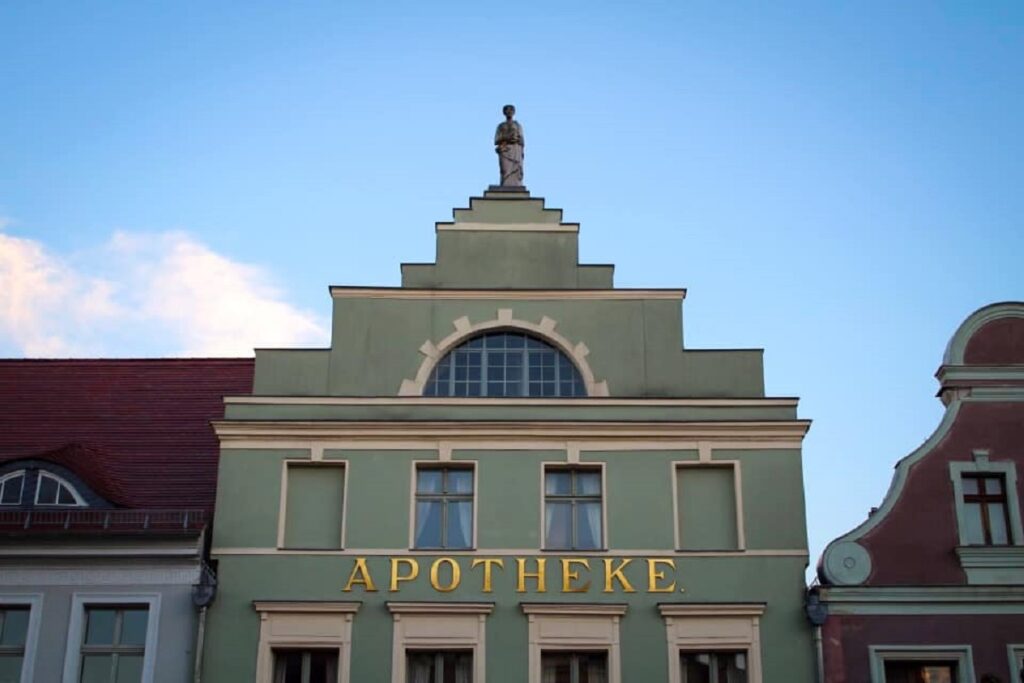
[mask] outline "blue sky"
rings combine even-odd
[[[328,284],[396,285],[399,262],[433,259],[433,225],[497,178],[490,138],[504,102],[516,103],[527,138],[526,184],[581,225],[581,261],[616,263],[619,287],[687,287],[685,340],[689,347],[764,347],[768,394],[801,396],[801,416],[815,420],[804,449],[812,562],[828,540],[859,522],[884,494],[895,462],[925,439],[941,417],[933,375],[949,337],[968,312],[993,301],[1024,298],[1024,3],[994,2],[565,3],[209,3],[4,3],[0,16],[0,355],[148,355],[236,353],[257,344],[323,344],[329,310]]]

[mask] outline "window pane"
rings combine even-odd
[[[0,645],[7,646],[21,646],[25,644],[29,617],[29,609],[9,609],[4,611],[3,626],[3,631],[0,635]]]
[[[114,640],[115,610],[111,609],[93,608],[87,610],[87,623],[85,641],[86,645],[113,644]]]
[[[302,683],[302,665],[303,653],[300,651],[275,651],[274,655],[275,663],[275,672],[274,683]]]
[[[23,658],[20,654],[16,655],[12,654],[10,655],[0,655],[0,683],[20,683]]]
[[[989,525],[991,536],[991,543],[997,545],[1004,545],[1008,544],[1008,536],[1006,524],[1006,511],[1005,506],[1001,503],[989,503],[988,508]]]
[[[569,495],[571,492],[571,472],[567,470],[551,470],[546,473],[545,479],[546,481],[545,491],[547,495]]]
[[[579,549],[596,549],[602,547],[602,536],[601,532],[602,522],[601,504],[597,502],[578,503],[576,509],[577,521],[576,519],[577,537],[575,547]]]
[[[548,653],[546,652],[542,654],[542,679],[543,683],[572,683],[571,678],[571,656],[567,654],[557,653]]]
[[[101,655],[83,655],[81,673],[80,683],[110,683],[113,664],[113,656],[109,654]]]
[[[577,495],[601,495],[601,475],[599,471],[581,471],[576,474]]]
[[[61,485],[59,486],[57,503],[61,505],[75,505],[76,501],[70,490],[65,486]]]
[[[903,661],[886,661],[885,666],[885,677],[886,683],[954,683],[956,679],[956,666],[952,664],[939,664],[923,662]]]
[[[719,683],[746,683],[747,679],[746,666],[746,656],[742,653],[716,653],[715,656]]]
[[[979,493],[979,487],[977,478],[964,476],[962,479],[963,494],[968,495],[975,495]]]
[[[55,480],[40,473],[38,480],[38,493],[36,503],[42,505],[47,505],[56,503],[57,483]]]
[[[572,543],[571,537],[572,533],[571,525],[572,505],[568,503],[547,502],[546,507],[546,528],[545,532],[546,548],[572,548]]]
[[[434,683],[435,667],[435,654],[432,652],[413,652],[411,651],[407,653],[407,683]]]
[[[967,543],[974,545],[985,543],[984,529],[982,520],[981,507],[980,503],[965,503],[965,534]]]
[[[607,679],[606,662],[606,655],[603,653],[589,653],[577,655],[579,672],[578,679],[579,683],[606,683]]]
[[[114,683],[141,683],[142,677],[143,659],[143,655],[133,655],[121,654],[118,658],[116,678]]]
[[[313,651],[310,664],[310,683],[337,683],[338,652],[334,651],[328,651]]]
[[[711,683],[711,655],[706,653],[682,653],[681,658],[682,683]]]
[[[442,541],[441,535],[442,527],[442,501],[416,501],[416,523],[415,546],[419,548],[428,547],[441,547]]]
[[[440,494],[443,490],[442,479],[443,475],[443,471],[439,469],[431,469],[426,468],[417,470],[417,492],[428,494]]]
[[[472,511],[473,506],[471,501],[449,501],[447,512],[447,548],[469,548],[472,544]]]
[[[24,483],[24,474],[19,476],[10,478],[3,483],[2,499],[0,499],[0,503],[7,505],[15,505],[20,504],[23,485]]]
[[[148,623],[148,609],[126,609],[123,614],[122,628],[121,632],[120,643],[124,645],[133,645],[144,646],[146,643],[146,635]]]
[[[447,492],[459,494],[470,494],[473,490],[473,471],[468,469],[454,469],[447,472],[448,479],[447,484]]]
[[[995,477],[991,478],[986,478],[984,481],[986,494],[995,495],[1001,494],[1003,489],[1001,478]]]

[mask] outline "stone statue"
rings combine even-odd
[[[502,110],[506,120],[498,125],[495,135],[495,150],[498,155],[500,172],[500,186],[523,187],[523,163],[525,142],[521,125],[513,119],[515,112],[515,107],[510,104],[504,106]]]

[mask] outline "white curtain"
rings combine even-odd
[[[602,547],[602,542],[601,524],[602,522],[602,509],[600,504],[586,504],[585,508],[586,522],[589,528],[594,547]]]
[[[434,683],[430,680],[431,668],[430,663],[426,658],[412,657],[407,662],[409,668],[408,673],[408,679],[409,683]]]
[[[549,663],[550,664],[543,665],[542,672],[542,683],[556,683],[557,670],[555,666]]]
[[[460,530],[466,547],[472,545],[472,503],[463,503],[457,506],[460,512],[459,519]],[[462,683],[460,680],[456,683]]]
[[[472,683],[472,659],[468,657],[460,657],[456,660],[455,675],[455,683]]]
[[[607,683],[606,667],[604,661],[591,659],[587,664],[588,683]]]

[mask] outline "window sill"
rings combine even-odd
[[[967,578],[968,584],[975,585],[1015,585],[1024,584],[1024,546],[1013,545],[1003,546],[958,546],[956,552]]]

